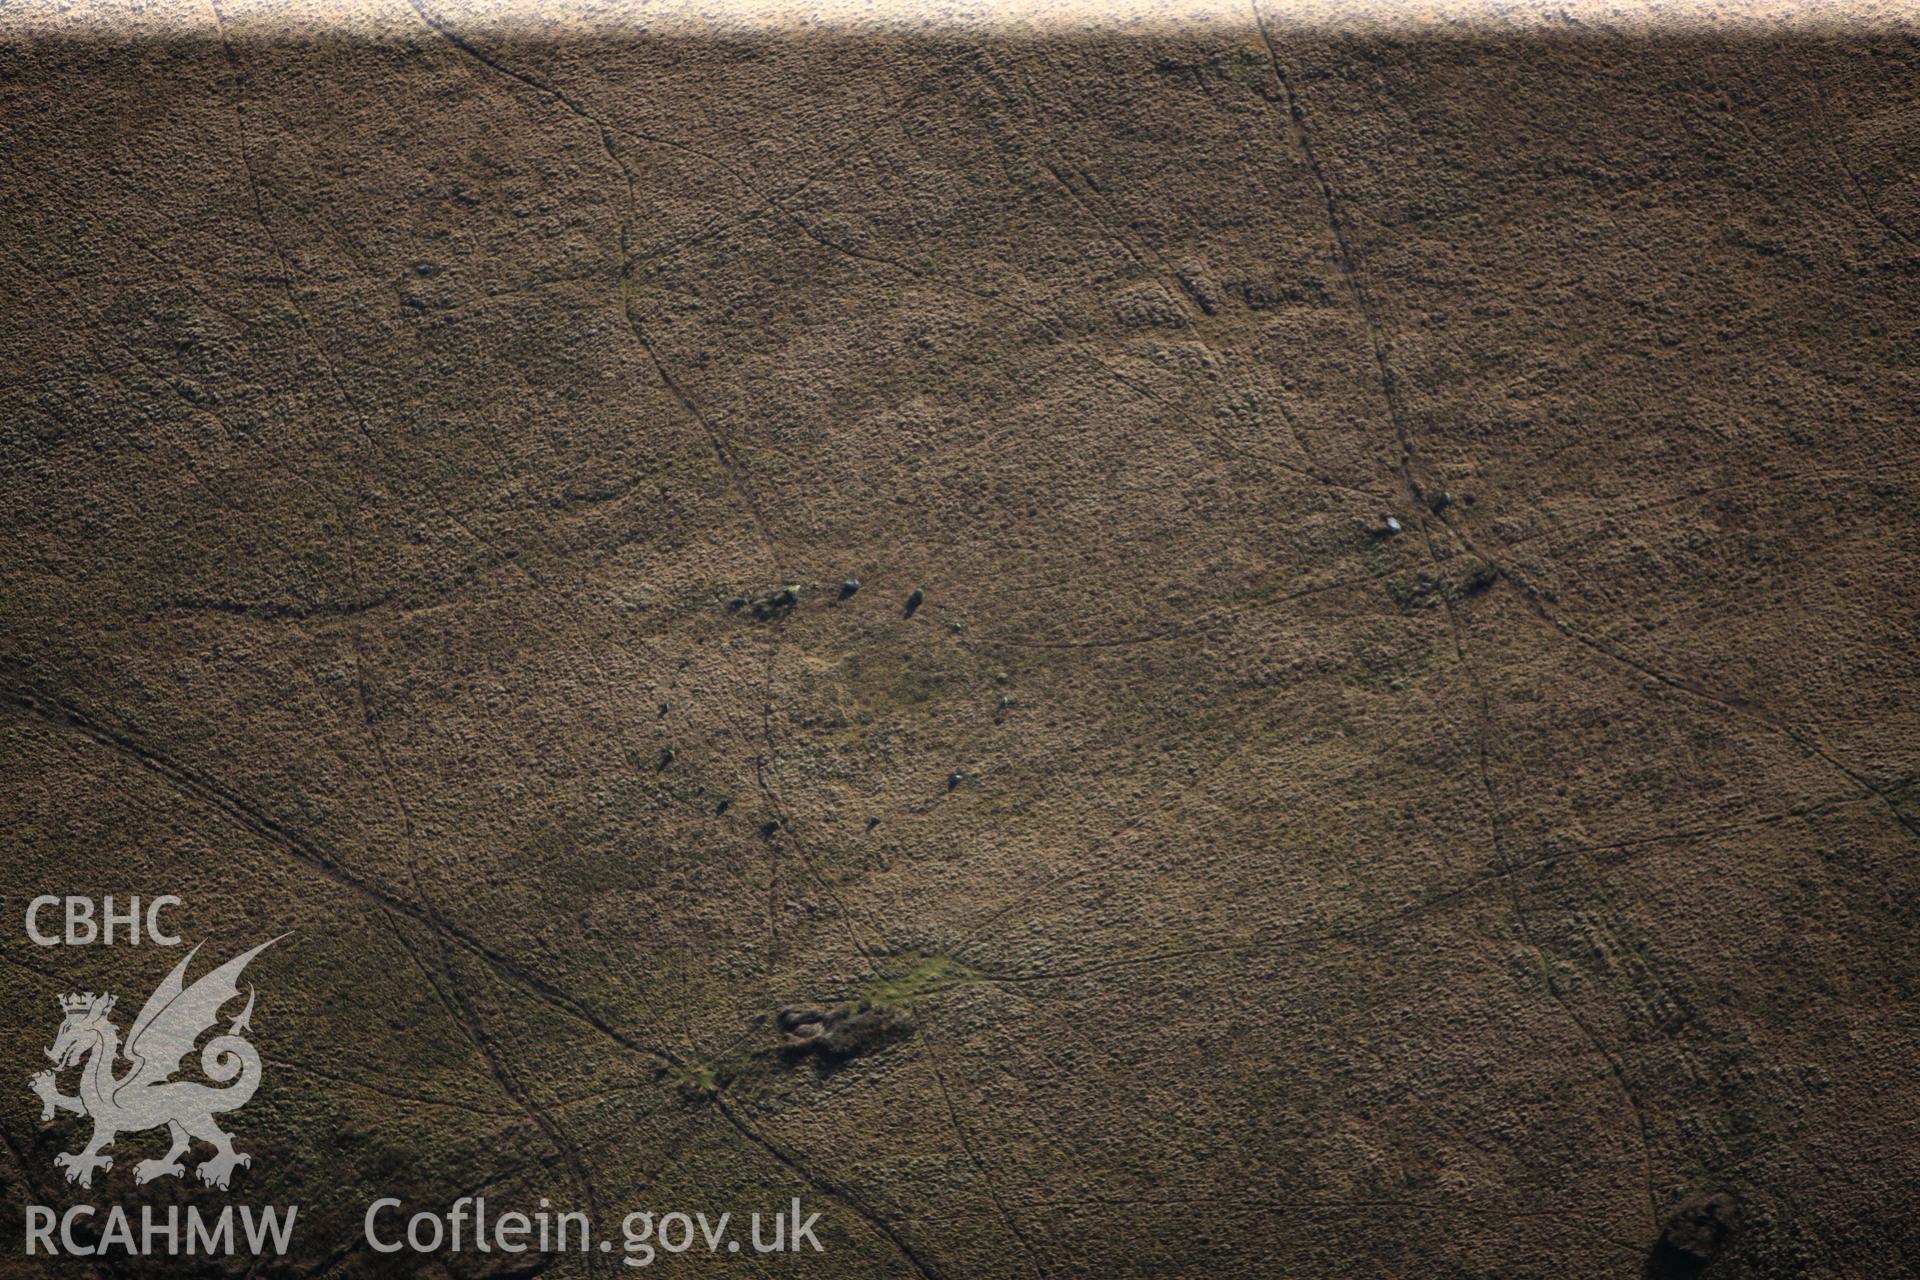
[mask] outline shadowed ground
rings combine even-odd
[[[261,1274],[408,1275],[356,1243],[372,1196],[589,1208],[823,1209],[818,1276],[1624,1276],[1693,1273],[1654,1244],[1682,1201],[1724,1190],[1741,1209],[1709,1276],[1894,1276],[1915,1261],[1916,694],[1920,47],[1904,34],[1356,34],[1267,22],[1133,34],[508,38],[449,9],[395,5],[342,32],[223,4],[197,37],[9,40],[0,51],[0,716],[7,1071],[43,1067],[62,991],[112,989],[130,1015],[177,954],[29,946],[17,908],[37,893],[181,894],[177,924],[211,961],[291,929],[250,971],[267,1083],[232,1126],[255,1160],[225,1200],[303,1204],[298,1254]],[[84,1140],[84,1120],[44,1125],[24,1084],[0,1101],[8,1203],[167,1199],[126,1172],[164,1139],[127,1138],[91,1193],[62,1186],[50,1158]],[[784,1046],[779,1009],[831,1014],[832,1036]],[[619,1274],[618,1255],[554,1262],[553,1275]],[[691,1257],[661,1264],[710,1274],[775,1264]]]

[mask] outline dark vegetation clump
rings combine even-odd
[[[781,1034],[780,1053],[789,1059],[812,1058],[834,1064],[875,1050],[913,1033],[911,1020],[900,1010],[876,1007],[864,1002],[832,1009],[801,1005],[783,1007],[776,1015],[776,1024]]]
[[[1440,602],[1439,592],[1442,585],[1439,580],[1424,572],[1419,572],[1409,579],[1403,577],[1387,579],[1386,589],[1390,597],[1403,609],[1436,607]]]
[[[1446,601],[1457,601],[1482,594],[1499,581],[1502,575],[1498,567],[1479,561],[1470,571],[1438,577],[1422,572],[1410,579],[1390,579],[1385,587],[1388,593],[1401,608],[1432,608]]]
[[[789,585],[753,603],[753,611],[756,619],[764,620],[783,617],[791,613],[797,606],[799,599],[799,586]]]
[[[1501,575],[1500,571],[1492,565],[1483,562],[1457,584],[1453,593],[1454,599],[1477,595],[1491,588],[1499,579]]]
[[[747,610],[755,620],[763,621],[784,617],[797,607],[801,587],[797,584],[790,584],[776,591],[758,597],[735,596],[726,601],[725,610],[731,614]]]
[[[1717,1192],[1693,1197],[1679,1205],[1668,1218],[1642,1273],[1649,1280],[1692,1280],[1718,1259],[1730,1234],[1738,1225],[1739,1203],[1731,1193]]]

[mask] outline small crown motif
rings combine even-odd
[[[93,992],[67,994],[61,998],[61,1004],[64,1011],[70,1014],[89,1011],[94,1005],[96,998]]]

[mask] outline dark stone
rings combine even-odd
[[[840,598],[844,600],[854,595],[862,587],[858,578],[848,578],[842,584],[840,590]]]
[[[904,611],[905,616],[912,617],[925,601],[924,589],[916,588],[907,599]]]

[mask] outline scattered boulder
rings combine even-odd
[[[950,792],[958,788],[962,781],[964,781],[964,775],[960,772],[956,771],[949,774],[947,780],[947,790]]]
[[[677,756],[674,748],[668,747],[663,749],[658,761],[658,768],[664,770],[672,764]]]
[[[857,577],[849,577],[841,583],[840,598],[844,600],[851,597],[860,590],[861,582]]]
[[[745,596],[737,596],[728,600],[725,606],[728,612],[736,612],[746,607],[749,602]]]
[[[1428,506],[1433,513],[1438,515],[1452,505],[1454,500],[1451,494],[1445,491],[1441,491],[1428,496]]]
[[[911,618],[924,602],[925,594],[923,588],[916,588],[907,599],[903,615]]]
[[[1387,538],[1396,536],[1403,531],[1403,524],[1394,515],[1386,515],[1375,531],[1377,536]]]

